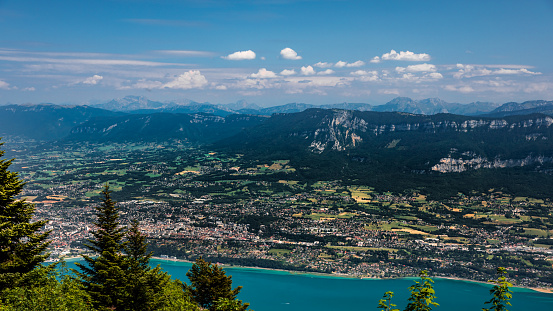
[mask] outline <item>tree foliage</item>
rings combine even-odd
[[[378,307],[376,308],[381,309],[384,311],[399,311],[399,309],[395,308],[394,307],[398,306],[390,302],[394,294],[393,292],[389,291],[384,294],[382,299],[379,300]]]
[[[432,284],[434,283],[432,279],[428,277],[428,274],[426,270],[423,270],[419,273],[420,281],[415,281],[415,284],[409,287],[411,295],[408,299],[409,302],[405,310],[406,311],[431,311],[433,306],[439,306],[439,304],[433,301],[436,297],[435,295],[435,291]]]
[[[61,267],[58,265],[40,266],[27,274],[33,281],[25,286],[23,286],[6,289],[2,293],[2,301],[0,304],[0,311],[21,311],[34,310],[51,311],[68,310],[90,311],[94,310],[91,303],[90,297],[83,287],[81,282],[70,276],[64,262],[62,262]]]
[[[118,310],[146,311],[151,310],[195,310],[195,306],[182,290],[181,283],[171,280],[170,276],[159,267],[151,268],[149,264],[152,253],[147,253],[147,245],[145,236],[139,231],[139,222],[133,221],[129,229],[125,230],[120,224],[118,210],[115,204],[111,199],[108,184],[103,189],[103,197],[101,206],[96,207],[97,213],[96,229],[93,233],[94,238],[89,240],[88,248],[96,253],[96,257],[84,256],[85,264],[76,263],[80,271],[75,271],[79,277],[85,289],[90,295],[94,307],[99,310],[113,309]],[[175,292],[175,285],[180,290]]]
[[[242,287],[240,285],[232,290],[232,276],[227,276],[224,270],[218,265],[207,262],[200,257],[195,262],[186,274],[190,281],[190,285],[184,284],[182,288],[202,307],[213,311],[217,310],[217,302],[224,303],[235,300]],[[246,310],[249,304],[247,303],[242,305],[238,310]]]
[[[509,301],[512,297],[512,292],[509,288],[513,285],[507,281],[505,276],[507,273],[505,268],[499,267],[497,270],[498,277],[497,280],[488,280],[496,285],[489,291],[492,296],[492,299],[486,302],[485,304],[491,304],[493,305],[490,309],[484,308],[481,310],[485,311],[508,311],[507,306],[512,305]]]
[[[111,200],[109,188],[107,184],[102,192],[103,196],[102,205],[96,207],[97,214],[97,220],[94,224],[98,227],[93,233],[94,238],[88,240],[87,248],[99,255],[95,257],[87,256],[82,256],[86,264],[76,263],[81,272],[76,271],[87,291],[91,296],[93,303],[96,308],[106,308],[123,306],[127,295],[126,290],[126,266],[125,257],[122,253],[125,245],[123,239],[124,235],[123,230],[119,225],[119,217],[115,202]]]
[[[18,174],[8,170],[13,160],[9,160],[1,159],[5,154],[4,150],[0,150],[0,290],[14,287],[26,280],[25,275],[31,271],[38,265],[44,261],[49,255],[44,253],[49,243],[47,240],[50,231],[40,232],[40,229],[45,225],[47,221],[37,221],[33,222],[32,219],[35,209],[34,205],[23,200],[17,200],[16,196],[20,194],[25,184]]]

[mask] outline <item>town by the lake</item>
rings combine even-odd
[[[163,258],[189,260],[202,256],[210,261],[225,264],[324,273],[363,278],[385,278],[414,276],[424,268],[432,275],[486,281],[493,277],[499,265],[511,271],[513,283],[517,286],[548,288],[553,287],[553,214],[553,202],[546,198],[516,197],[495,189],[480,193],[461,193],[448,199],[434,200],[413,189],[398,193],[375,191],[372,185],[362,185],[343,180],[297,180],[293,178],[295,170],[288,159],[248,160],[237,154],[224,154],[194,147],[184,142],[161,143],[52,145],[47,147],[32,143],[7,140],[4,147],[15,160],[13,166],[27,182],[22,196],[37,206],[35,218],[48,220],[45,230],[51,230],[50,261],[82,255],[88,251],[84,246],[94,228],[95,208],[100,202],[100,192],[107,183],[121,211],[122,224],[138,219],[155,255]]]

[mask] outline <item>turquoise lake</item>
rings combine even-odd
[[[251,309],[258,311],[304,311],[308,310],[329,311],[346,310],[350,311],[365,310],[377,310],[378,301],[386,291],[393,291],[395,295],[392,302],[398,305],[401,310],[405,307],[409,294],[407,288],[413,284],[413,279],[374,280],[370,279],[355,279],[294,273],[250,268],[225,267],[227,274],[232,276],[234,286],[244,286],[238,298],[251,304]],[[480,311],[485,307],[484,302],[491,298],[489,292],[491,285],[472,282],[441,279],[435,279],[436,301],[441,305],[434,310],[461,311],[473,310]],[[511,311],[544,310],[553,310],[553,294],[540,293],[528,289],[514,288],[513,292],[512,307],[507,308]],[[174,277],[186,282],[186,273],[191,267],[191,263],[160,260],[152,260],[153,265],[159,265]],[[68,265],[73,266],[70,261]]]

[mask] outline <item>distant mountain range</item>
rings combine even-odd
[[[536,113],[553,114],[553,101],[538,100],[521,103],[507,103],[503,105],[489,102],[475,102],[467,104],[449,103],[437,98],[431,98],[420,100],[415,100],[405,97],[398,97],[385,104],[375,106],[364,103],[339,103],[328,105],[314,105],[299,103],[291,103],[283,105],[265,108],[247,102],[243,100],[226,105],[220,104],[200,103],[189,100],[162,102],[153,101],[141,96],[128,96],[123,98],[115,99],[105,103],[94,105],[94,107],[121,112],[145,114],[156,112],[181,113],[207,113],[222,116],[226,116],[230,114],[249,114],[270,116],[275,113],[294,113],[313,108],[354,110],[363,111],[394,112],[403,112],[430,115],[441,113],[447,113],[470,116],[483,115],[498,117],[512,115]]]
[[[93,106],[61,106],[50,104],[28,105],[12,105],[0,106],[0,136],[16,136],[40,140],[56,140],[64,138],[71,134],[73,139],[77,136],[100,139],[98,129],[118,125],[102,134],[103,139],[148,139],[156,136],[160,139],[180,137],[185,137],[187,133],[192,136],[187,138],[194,140],[202,136],[199,129],[193,129],[190,122],[202,121],[207,132],[216,133],[214,126],[229,129],[220,131],[220,135],[230,136],[237,130],[254,126],[274,114],[297,113],[312,109],[337,109],[355,111],[390,112],[399,112],[424,115],[447,113],[459,115],[499,118],[515,115],[538,113],[553,115],[553,101],[538,100],[521,103],[508,103],[501,105],[485,102],[477,102],[469,104],[448,103],[436,98],[417,100],[404,97],[398,97],[383,105],[375,106],[362,103],[339,103],[331,105],[313,105],[294,103],[266,108],[242,101],[226,105],[215,105],[208,103],[200,103],[188,100],[165,102],[153,101],[141,96],[129,96]],[[149,126],[139,126],[140,130],[132,130],[132,126],[138,126],[143,120],[150,120]],[[162,130],[155,130],[154,123]],[[249,114],[250,118],[238,117]],[[207,141],[214,141],[210,137],[206,136]],[[126,120],[123,126],[122,119]],[[137,117],[146,115],[150,117]]]
[[[89,106],[19,105],[0,106],[0,135],[65,143],[88,141],[104,142],[181,140],[201,145],[211,144],[210,149],[240,153],[253,159],[290,159],[293,166],[297,168],[297,178],[310,180],[344,178],[382,187],[386,189],[406,189],[420,185],[439,192],[465,188],[491,189],[496,185],[506,188],[514,185],[535,195],[543,195],[553,187],[553,134],[552,101],[532,101],[521,103],[509,103],[499,106],[489,103],[476,103],[465,105],[447,103],[438,99],[414,100],[407,98],[397,98],[382,106],[346,103],[314,108],[310,105],[294,103],[276,107],[262,108],[244,101],[225,106],[187,101],[167,103],[154,102],[142,97],[128,97],[103,104],[108,110]],[[445,172],[449,176],[446,182],[441,177]]]

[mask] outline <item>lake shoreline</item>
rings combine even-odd
[[[217,263],[219,265],[226,268],[265,270],[266,271],[284,272],[295,275],[310,275],[326,277],[344,278],[353,279],[383,280],[411,279],[415,279],[418,277],[398,277],[380,278],[362,277],[344,274],[332,274],[317,272],[313,272],[289,270],[269,268],[249,266],[232,265]],[[434,279],[444,279],[458,281],[468,282],[491,285],[490,282],[472,280],[463,278],[442,276],[435,276]],[[542,293],[553,294],[553,288],[542,288],[518,286],[512,286],[515,288],[526,289]],[[172,258],[168,258],[153,256],[152,259],[168,262],[181,262],[193,264],[195,262],[187,260]],[[62,260],[77,260],[82,259],[82,256],[74,256],[61,259]]]
[[[327,277],[345,278],[354,279],[385,280],[404,279],[415,279],[418,277],[396,277],[382,278],[362,277],[344,274],[332,274],[317,272],[313,272],[289,270],[269,268],[248,266],[232,265],[223,264],[217,263],[219,265],[226,268],[249,269],[263,270],[270,271],[281,272],[285,272],[296,275],[311,275]],[[435,276],[434,279],[446,279],[451,280],[468,282],[491,285],[492,283],[489,282],[473,280],[455,277],[439,276]],[[527,289],[542,293],[553,294],[553,288],[542,288],[518,286],[513,286],[514,288]],[[157,257],[151,257],[154,259],[162,261],[178,262],[195,263],[192,261],[181,259],[167,258]]]

